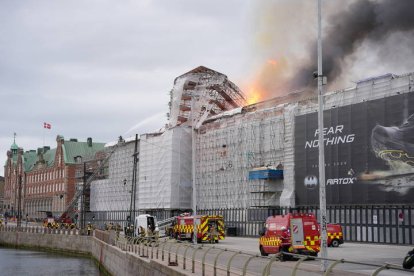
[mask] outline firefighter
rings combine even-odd
[[[121,227],[118,223],[117,225],[116,223],[115,230],[117,234],[117,237],[118,239],[121,231]]]
[[[92,230],[92,226],[90,222],[88,222],[87,229],[87,234],[90,235],[91,235]]]
[[[145,237],[146,233],[145,234],[145,229],[141,226],[139,227],[140,231],[140,235],[141,237]]]
[[[216,226],[214,224],[210,224],[209,227],[209,239],[210,243],[215,243],[216,237],[217,237],[217,233]]]

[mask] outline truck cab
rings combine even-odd
[[[344,243],[343,237],[343,233],[342,228],[340,224],[327,224],[327,237],[328,235],[327,245],[333,247],[338,247],[339,245]]]
[[[268,217],[260,234],[259,247],[262,256],[266,256],[269,254],[275,254],[281,252],[285,252],[303,254],[317,256],[320,249],[319,232],[318,224],[316,218],[313,214],[295,214],[289,213],[285,215],[277,215]]]
[[[156,217],[152,216],[148,214],[144,214],[137,216],[135,219],[135,236],[148,237],[150,237],[158,235],[159,230],[158,228],[157,221]]]

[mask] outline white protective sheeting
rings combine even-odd
[[[137,205],[141,209],[186,209],[191,208],[191,197],[192,193],[191,170],[192,166],[191,159],[191,128],[187,127],[174,127],[161,134],[147,134],[141,135],[140,146],[139,178],[138,197]]]
[[[284,119],[281,107],[276,107],[252,112],[236,112],[231,116],[223,116],[214,121],[204,124],[197,136],[196,167],[197,204],[199,209],[233,208],[247,208],[253,206],[279,206],[279,198],[283,188],[283,180],[268,181],[248,179],[249,171],[262,166],[276,167],[284,162]]]
[[[90,205],[91,211],[112,211],[129,210],[131,197],[132,183],[133,157],[135,142],[129,142],[124,144],[120,144],[109,160],[108,165],[108,179],[96,180],[91,183],[91,200]],[[108,152],[112,150],[111,148],[107,148]]]

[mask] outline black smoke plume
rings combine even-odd
[[[381,42],[383,42],[394,32],[410,32],[414,30],[414,0],[358,0],[353,3],[344,11],[333,15],[328,18],[328,26],[324,35],[322,47],[323,65],[323,74],[328,77],[328,82],[332,82],[343,73],[345,59],[353,54],[363,42],[373,42],[381,48]],[[298,70],[291,85],[291,90],[298,90],[316,86],[316,82],[313,78],[312,73],[317,70],[317,46],[316,42],[309,48],[311,49],[309,62]],[[414,48],[414,40],[411,46]]]

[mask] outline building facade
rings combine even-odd
[[[152,133],[148,133],[140,135],[137,149],[139,157],[137,167],[137,192],[135,204],[137,210],[153,213],[159,210],[165,210],[171,214],[175,211],[192,209],[192,148],[193,129],[207,118],[245,104],[245,99],[239,88],[230,81],[225,75],[205,67],[200,66],[176,78],[170,96],[168,122],[162,130]],[[114,152],[110,158],[108,169],[108,179],[93,181],[91,188],[91,211],[104,212],[128,211],[131,207],[131,185],[133,170],[133,157],[134,143],[128,139],[124,144],[110,145],[108,152],[115,148]]]
[[[62,136],[57,136],[56,142],[57,146],[53,150],[48,147],[38,148],[37,151],[31,150],[25,152],[14,143],[8,153],[8,157],[5,168],[5,204],[10,214],[14,216],[17,215],[18,205],[20,201],[20,205],[21,214],[26,215],[30,218],[41,218],[45,216],[44,212],[52,212],[54,216],[60,216],[65,210],[67,205],[73,199],[78,180],[76,177],[76,168],[82,165],[82,160],[93,155],[98,151],[103,149],[104,143],[92,143],[92,138],[88,138],[86,142],[78,142],[76,138],[65,141]]]
[[[4,177],[0,176],[0,214],[4,214],[5,207],[4,202]]]

